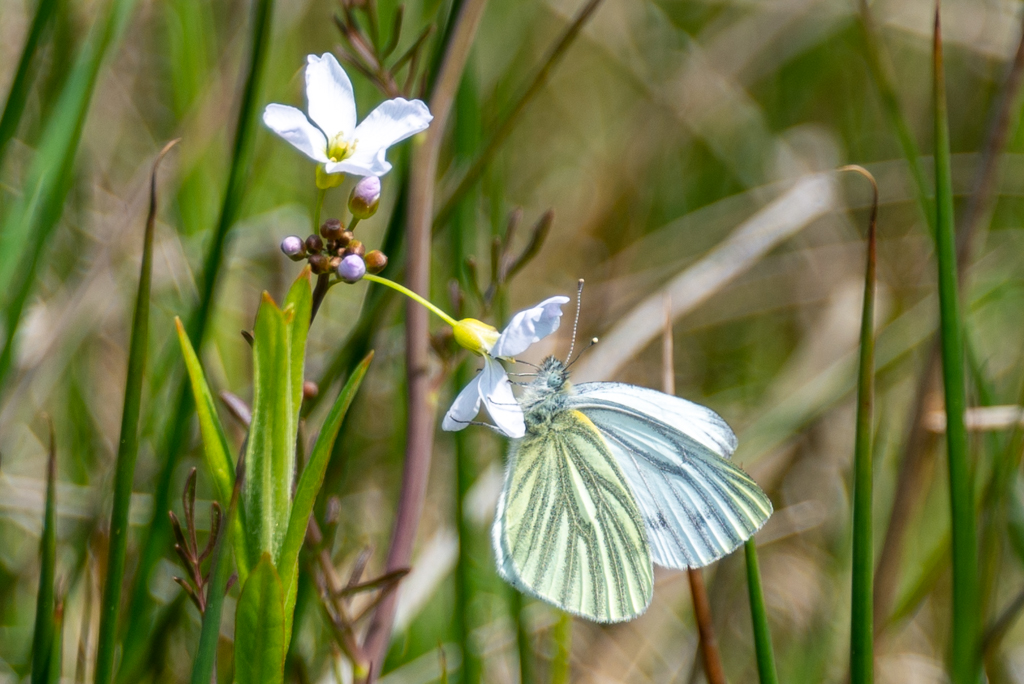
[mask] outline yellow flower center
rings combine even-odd
[[[352,156],[354,153],[357,141],[353,140],[350,141],[345,138],[341,132],[330,139],[328,146],[327,155],[331,162],[339,162]]]
[[[495,328],[476,319],[468,318],[457,322],[453,328],[455,341],[461,346],[477,354],[482,355],[489,352],[499,338],[499,333]]]

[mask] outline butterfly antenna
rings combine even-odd
[[[599,339],[595,336],[586,347],[580,351],[576,358],[571,360],[566,366],[566,371],[581,358],[586,351],[598,343]]]
[[[566,358],[567,365],[572,357],[577,334],[579,318],[580,314],[582,293],[584,285],[584,279],[580,278],[578,282],[577,303],[571,342],[569,352]]]

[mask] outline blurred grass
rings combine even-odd
[[[214,281],[204,335],[191,334],[212,388],[251,397],[250,355],[237,330],[250,328],[260,290],[281,296],[299,269],[275,251],[282,236],[308,233],[311,216],[310,164],[286,145],[251,126],[252,158],[233,186],[244,191],[212,281],[205,269],[217,239],[252,46],[251,3],[141,3],[98,74],[54,229],[44,236],[14,214],[40,216],[54,176],[37,182],[53,120],[71,118],[58,101],[95,17],[105,17],[106,2],[68,3],[54,16],[54,37],[40,41],[21,120],[0,167],[0,209],[18,241],[39,235],[43,246],[20,313],[4,308],[18,323],[0,406],[0,680],[29,675],[45,492],[40,446],[29,427],[43,408],[53,415],[61,447],[57,510],[60,568],[103,550],[97,531],[112,471],[138,258],[137,237],[147,181],[139,164],[168,137],[186,137],[164,181],[167,204],[157,220],[150,355],[156,362],[146,384],[132,520],[156,520],[158,530],[132,529],[128,555],[135,613],[125,628],[128,676],[155,682],[187,682],[202,624],[170,583],[172,553],[163,518],[186,468],[202,459],[173,333],[172,316],[196,312]],[[519,206],[527,226],[550,207],[558,214],[547,244],[507,292],[509,312],[588,280],[580,334],[598,337],[807,173],[858,162],[877,175],[885,233],[878,242],[878,322],[874,524],[878,530],[896,496],[897,464],[928,340],[937,326],[935,251],[920,199],[931,195],[932,160],[904,150],[931,147],[931,2],[872,3],[875,45],[891,63],[891,91],[905,129],[900,137],[868,60],[858,7],[820,1],[644,3],[605,0],[522,113],[476,184],[434,239],[434,301],[447,304],[446,282],[470,253],[486,266],[491,238]],[[772,627],[778,671],[788,681],[843,681],[846,662],[855,389],[862,230],[869,206],[865,190],[851,182],[832,207],[781,241],[675,321],[675,368],[679,395],[713,406],[742,435],[737,459],[769,492],[779,511],[759,537],[765,608]],[[439,434],[402,618],[387,664],[409,682],[438,677],[436,643],[445,642],[450,680],[517,681],[520,644],[541,677],[551,671],[553,615],[542,605],[515,597],[494,576],[486,535],[502,445],[468,433],[462,447]],[[333,539],[333,558],[343,573],[364,543],[376,547],[368,573],[379,570],[394,515],[404,423],[400,306],[379,288],[332,288],[310,336],[307,378],[320,381],[320,394],[302,413],[318,426],[346,373],[372,345],[379,355],[350,411],[327,468],[323,493],[338,497],[344,516]],[[1011,121],[1004,153],[998,154],[991,216],[983,216],[962,289],[964,323],[976,356],[966,399],[973,406],[980,373],[994,405],[1020,403],[1019,301],[1024,240],[1024,128]],[[935,681],[949,649],[950,577],[948,480],[934,447],[922,454],[928,469],[916,487],[896,583],[897,607],[875,644],[877,682]],[[448,199],[481,147],[459,151],[460,139],[487,143],[585,1],[490,4],[459,94],[476,100],[458,109],[441,153],[437,196]],[[1020,6],[944,2],[953,199],[969,196],[987,148],[985,112],[997,101],[1018,39]],[[571,657],[573,680],[670,681],[688,676],[696,643],[685,582],[670,574],[658,578],[654,606],[641,620],[608,631],[577,623]],[[302,2],[276,8],[263,79],[272,94],[255,98],[303,106],[302,59],[338,46],[332,3]],[[751,681],[759,675],[741,559],[730,557],[706,573],[728,681]],[[1024,567],[994,502],[979,496],[979,514],[1001,543],[985,547],[987,626],[1005,615],[1024,585]],[[392,257],[386,276],[402,279],[407,148],[398,147],[379,216],[360,225],[361,239]],[[315,602],[296,625],[290,673],[317,681],[329,674],[331,641]],[[0,10],[1,89],[12,84],[38,5],[19,1]],[[95,650],[81,635],[98,608],[85,600],[89,574],[75,570],[66,584],[65,654]],[[1017,481],[1018,460],[1001,461],[1014,440],[1005,432],[968,441],[980,482]],[[1024,630],[1012,621],[986,655],[993,676],[1020,671]],[[398,53],[432,20],[447,25],[448,3],[408,2]],[[661,376],[658,349],[645,346],[622,364],[616,378],[657,387]],[[5,284],[24,274],[24,243],[3,252]],[[361,116],[380,98],[366,80],[353,75]],[[472,556],[461,559],[451,544],[460,508]],[[339,216],[347,187],[326,198],[324,216]],[[389,33],[397,3],[380,0],[382,32]],[[244,433],[225,421],[226,449],[238,449]],[[460,638],[452,615],[461,601],[468,619]],[[221,498],[212,480],[200,480],[200,498]],[[453,395],[447,384],[436,388],[441,409]],[[70,146],[49,157],[63,165]],[[930,394],[926,413],[943,408]],[[548,348],[564,350],[568,332]]]

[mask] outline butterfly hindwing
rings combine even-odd
[[[576,386],[565,404],[588,416],[603,436],[631,486],[643,517],[654,563],[669,568],[703,567],[731,552],[762,526],[773,510],[770,500],[745,472],[727,460],[736,447],[736,437],[726,423],[708,408],[652,390],[622,383],[587,383]]]
[[[617,622],[632,619],[643,613],[651,600],[653,589],[653,568],[642,517],[623,472],[593,423],[579,411],[567,410],[554,412],[549,420],[529,428],[525,437],[513,445],[492,535],[499,573],[511,584],[568,612],[601,622]]]

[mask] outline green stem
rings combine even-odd
[[[758,560],[754,538],[750,538],[745,543],[745,549],[748,587],[759,678],[761,684],[778,684],[778,679],[760,576]]]
[[[435,305],[411,290],[403,286],[388,279],[372,274],[364,274],[363,279],[389,287],[394,290],[401,293],[420,304],[441,318],[452,327],[457,326],[457,321]]]
[[[974,684],[978,678],[979,619],[978,619],[976,516],[973,500],[973,480],[968,458],[968,442],[964,421],[966,402],[963,337],[958,289],[949,136],[942,56],[940,17],[937,7],[935,18],[934,52],[936,230],[942,359],[947,425],[947,442],[952,529],[953,586],[952,625],[952,681],[956,684]]]
[[[347,228],[347,230],[351,232],[355,230],[355,228],[360,221],[359,217],[352,216],[351,220]]]
[[[570,658],[572,639],[572,617],[569,613],[561,612],[560,618],[554,627],[553,634],[556,650],[552,666],[551,684],[568,684],[570,672]]]
[[[313,234],[319,234],[319,230],[321,223],[321,218],[322,208],[327,190],[318,188],[313,221]]]

